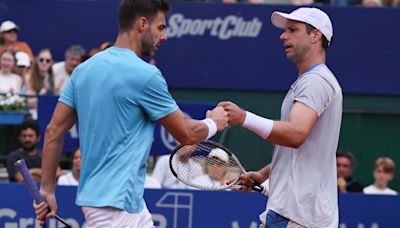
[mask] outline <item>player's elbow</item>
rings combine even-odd
[[[62,139],[64,135],[60,130],[60,128],[55,125],[51,123],[46,127],[45,134],[45,141],[62,140]]]
[[[292,148],[297,149],[303,144],[299,142],[291,142],[288,146]]]
[[[307,135],[300,132],[294,135],[290,141],[288,146],[292,148],[293,148],[297,149],[303,145],[307,138]]]
[[[56,134],[57,130],[57,128],[53,125],[51,123],[47,125],[45,133],[46,133],[46,136],[51,136]]]

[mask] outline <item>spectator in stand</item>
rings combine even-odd
[[[353,177],[352,176],[353,171],[355,168],[356,164],[356,160],[354,156],[350,153],[342,150],[338,150],[336,154],[337,168],[337,173],[338,181],[337,179],[338,188],[339,192],[362,192],[363,188],[362,184]]]
[[[153,172],[152,176],[156,178],[160,183],[162,188],[173,189],[189,189],[191,188],[187,185],[186,185],[180,181],[172,174],[170,170],[169,165],[170,154],[165,154],[167,155],[162,155],[157,159]],[[202,168],[198,163],[191,161],[193,160],[188,160],[186,164],[190,169],[197,170],[202,170]]]
[[[102,51],[108,48],[113,46],[113,42],[107,41],[103,42],[100,46],[100,50]]]
[[[364,194],[380,194],[393,195],[397,195],[397,192],[393,190],[388,187],[388,183],[394,178],[395,169],[395,165],[394,161],[390,158],[386,157],[381,157],[376,160],[373,175],[375,180],[373,184],[363,189]]]
[[[22,51],[28,54],[31,60],[33,60],[33,56],[32,51],[30,47],[26,42],[18,41],[18,33],[20,30],[19,26],[18,26],[12,21],[8,20],[3,22],[0,26],[0,52],[1,52],[7,49],[11,49],[14,52]]]
[[[200,183],[204,184],[208,186],[220,186],[225,184],[224,182],[226,179],[226,175],[229,175],[228,165],[229,163],[229,156],[223,151],[219,148],[215,148],[210,151],[210,152],[208,156],[209,160],[206,164],[204,168],[204,174],[198,176],[194,179],[193,183]],[[189,187],[192,189],[196,189],[197,188]]]
[[[98,48],[94,48],[92,49],[82,57],[82,62],[83,62],[90,58],[96,54],[108,48],[113,46],[113,43],[109,41],[105,41],[107,42],[103,42]]]
[[[79,45],[74,45],[70,47],[66,50],[65,57],[65,61],[60,62],[56,63],[52,66],[52,68],[54,75],[55,87],[56,89],[55,94],[58,95],[64,90],[64,88],[69,80],[73,70],[82,62],[82,57],[84,56],[85,52],[83,48]]]
[[[398,0],[362,0],[362,5],[368,7],[394,7],[398,6],[398,5],[400,1]]]
[[[15,58],[14,53],[10,50],[4,50],[0,55],[0,93],[20,93],[22,82],[21,77],[13,73],[12,72],[13,69],[15,65]]]
[[[69,172],[65,174],[60,176],[57,182],[58,185],[63,185],[78,186],[79,182],[81,165],[81,160],[80,149],[78,148],[76,149],[75,149],[72,155],[72,170]]]
[[[39,53],[36,58],[33,67],[30,77],[27,84],[27,94],[32,95],[55,95],[55,91],[56,91],[53,73],[52,70],[52,66],[53,60],[51,50],[46,48],[39,51]],[[37,119],[37,97],[32,97],[27,99],[27,104],[32,118]]]
[[[163,188],[162,187],[160,183],[156,178],[149,174],[147,174],[145,179],[144,188],[159,189]]]
[[[39,95],[54,95],[56,90],[55,85],[53,74],[52,67],[53,60],[51,50],[46,48],[41,50],[36,58],[35,63],[32,70],[31,76],[29,82],[28,90],[30,94]]]
[[[14,67],[13,72],[20,76],[21,78],[22,83],[21,84],[21,93],[26,93],[27,91],[27,85],[30,77],[31,69],[31,61],[29,55],[22,51],[18,51],[15,55],[16,63]]]
[[[10,153],[7,159],[7,170],[10,182],[23,182],[23,177],[15,167],[14,163],[21,159],[25,160],[30,173],[35,181],[40,182],[41,174],[41,153],[37,146],[40,140],[39,124],[35,121],[27,121],[22,124],[19,136],[20,148]]]

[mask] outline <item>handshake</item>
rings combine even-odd
[[[218,131],[222,131],[224,129],[229,125],[227,124],[236,125],[242,125],[245,119],[246,115],[246,111],[242,109],[237,105],[231,102],[227,101],[222,101],[224,102],[221,102],[212,110],[207,111],[206,117],[211,119],[216,123]]]

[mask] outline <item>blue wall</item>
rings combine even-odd
[[[209,191],[197,191],[145,189],[145,199],[157,227],[180,228],[211,228],[256,227],[259,222],[258,215],[265,209],[266,197],[258,193],[244,193],[221,191],[217,192]],[[396,228],[400,223],[399,213],[400,209],[400,196],[365,195],[353,193],[339,194],[339,201],[340,227],[353,228]],[[13,225],[18,224],[22,227],[33,227],[34,213],[32,206],[32,199],[26,187],[22,184],[0,184],[0,227],[18,227]],[[81,227],[84,221],[80,208],[74,204],[76,192],[76,187],[66,186],[59,186],[56,190],[58,205],[58,215],[64,218],[76,228]],[[52,219],[48,228],[63,227],[62,225],[55,226],[55,220]]]
[[[285,91],[296,78],[296,67],[286,60],[282,46],[278,38],[281,31],[270,24],[270,14],[275,10],[292,11],[292,6],[229,4],[175,3],[170,16],[170,40],[163,45],[155,56],[158,65],[164,73],[171,88],[193,88],[278,91]],[[367,8],[323,7],[332,18],[334,29],[334,42],[328,50],[328,64],[335,73],[341,84],[345,93],[370,94],[383,94],[400,95],[400,80],[398,67],[399,59],[397,55],[400,50],[400,8]],[[88,50],[98,46],[104,41],[113,41],[117,34],[117,16],[118,1],[26,1],[4,0],[0,2],[0,20],[11,19],[21,26],[20,39],[29,41],[35,52],[44,47],[50,47],[54,52],[57,59],[62,60],[65,49],[70,45],[77,43],[82,45]],[[244,26],[246,22],[250,28],[240,36],[229,36],[237,26]],[[201,23],[211,26],[201,34]],[[176,35],[179,29],[181,36]]]

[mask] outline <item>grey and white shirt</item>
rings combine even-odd
[[[320,64],[301,75],[291,86],[282,104],[281,111],[281,121],[287,121],[294,103],[300,102],[316,111],[318,115],[318,119],[308,139],[298,149],[276,145],[272,160],[272,167],[270,175],[270,194],[266,210],[272,210],[296,223],[306,227],[319,227],[329,228],[338,227],[338,211],[336,165],[336,153],[340,130],[342,114],[342,90],[334,75],[325,64]]]

